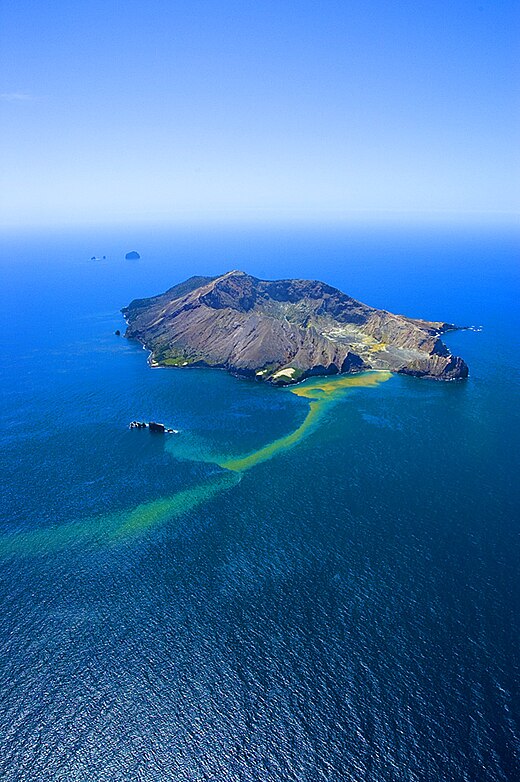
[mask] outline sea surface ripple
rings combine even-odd
[[[8,782],[203,782],[512,782],[520,778],[519,405],[517,234],[495,233],[313,233],[288,232],[153,236],[109,233],[6,237],[2,257],[0,460],[3,482],[0,535],[0,778]],[[135,296],[154,294],[192,273],[218,273],[232,264],[264,277],[320,277],[368,303],[413,315],[484,327],[446,336],[450,349],[469,361],[470,381],[444,384],[403,377],[314,380],[284,391],[238,380],[216,370],[150,370],[143,349],[113,334],[123,324],[118,310]],[[179,437],[162,438],[126,428],[133,418],[161,420],[181,430]],[[140,263],[125,265],[123,251],[132,246],[140,250]],[[107,254],[107,263],[90,264],[88,257]]]

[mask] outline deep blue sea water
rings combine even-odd
[[[237,229],[92,230],[4,236],[2,240],[0,330],[0,457],[2,478],[0,546],[0,779],[18,781],[330,782],[493,782],[520,779],[519,400],[519,235],[506,229]],[[141,347],[113,334],[124,326],[119,310],[133,298],[154,294],[193,274],[214,274],[236,267],[262,277],[319,277],[369,304],[410,315],[484,327],[447,335],[451,350],[468,360],[470,380],[445,384],[396,376],[375,388],[356,388],[332,407],[306,439],[223,485],[215,457],[245,454],[293,431],[305,418],[309,402],[286,391],[235,379],[218,370],[150,370]],[[127,429],[132,418],[161,420],[182,431],[169,439]],[[139,250],[141,261],[124,261],[125,251]]]

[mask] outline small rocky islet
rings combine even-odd
[[[373,370],[382,370],[445,381],[467,378],[469,369],[462,358],[453,356],[440,337],[443,333],[461,328],[446,322],[435,322],[402,316],[368,306],[320,281],[295,279],[268,281],[235,270],[216,277],[194,276],[159,295],[132,301],[122,312],[127,323],[125,337],[137,340],[151,352],[151,366],[177,367],[200,366],[224,368],[233,374],[279,385],[289,385],[314,375],[331,375]]]
[[[155,433],[166,434],[164,433],[173,434],[178,434],[178,430],[168,427],[165,424],[153,421],[147,422],[134,420],[129,423],[129,429],[149,429],[150,432]]]

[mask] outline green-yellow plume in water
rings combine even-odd
[[[319,379],[288,388],[290,392],[296,395],[310,400],[308,413],[300,426],[290,434],[278,439],[247,455],[240,457],[235,457],[219,462],[220,466],[226,469],[239,472],[247,471],[259,463],[269,460],[279,453],[293,447],[311,432],[329,407],[340,399],[347,390],[358,387],[373,387],[390,378],[390,373],[373,371],[357,375],[330,379]]]
[[[177,492],[170,497],[162,498],[141,504],[129,511],[98,516],[50,528],[3,535],[0,539],[0,555],[47,553],[79,542],[109,544],[136,535],[188,512],[220,492],[234,487],[240,480],[241,473],[295,446],[312,432],[329,408],[343,397],[349,389],[374,387],[389,379],[391,373],[382,371],[372,371],[356,375],[312,380],[287,388],[288,392],[309,400],[309,409],[302,423],[292,432],[246,455],[224,458],[213,461],[224,471],[197,486]]]

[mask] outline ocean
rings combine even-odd
[[[520,463],[519,231],[502,227],[242,227],[109,228],[3,234],[1,262],[0,456],[2,476],[0,544],[0,778],[6,782],[162,782],[485,782],[520,780]],[[237,268],[264,278],[318,278],[371,305],[407,315],[475,327],[445,335],[451,351],[468,361],[468,381],[444,383],[399,376],[350,384],[312,379],[294,389],[277,389],[205,369],[150,369],[142,347],[114,334],[126,327],[119,310],[134,298],[153,295],[194,274],[216,274]],[[127,428],[132,419],[162,421],[180,434],[160,436]],[[313,382],[324,399],[313,408]],[[140,261],[124,260],[127,251],[138,250]]]

